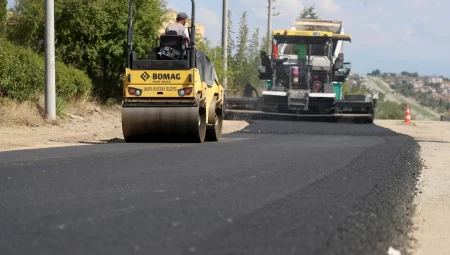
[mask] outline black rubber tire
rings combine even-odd
[[[215,114],[216,117],[215,118],[216,120],[214,126],[206,130],[206,140],[208,141],[212,141],[216,142],[220,141],[222,134],[223,121],[223,117],[222,110],[220,109],[216,109]]]
[[[199,107],[199,114],[198,133],[195,137],[193,141],[197,143],[202,143],[205,141],[207,129],[207,122],[206,112],[205,108],[201,107],[200,109]]]
[[[222,109],[216,107],[217,96],[215,96],[212,102],[209,110],[210,122],[210,126],[207,127],[205,140],[208,141],[212,141],[216,142],[220,141],[222,135],[223,121],[223,113]]]

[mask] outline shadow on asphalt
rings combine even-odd
[[[100,140],[95,142],[87,141],[79,141],[76,143],[85,144],[90,144],[94,145],[99,144],[108,144],[121,143],[125,143],[125,140],[122,138],[114,138],[112,139]]]

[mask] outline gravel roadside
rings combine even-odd
[[[418,187],[418,191],[415,198],[416,210],[413,220],[414,226],[412,237],[415,241],[415,246],[411,253],[417,255],[434,254],[432,255],[448,254],[448,250],[450,246],[450,205],[450,156],[450,122],[422,121],[415,121],[412,126],[403,125],[401,121],[381,120],[376,120],[375,124],[388,128],[396,132],[405,134],[414,137],[418,142],[420,146],[420,152],[423,162],[423,168],[419,178]]]

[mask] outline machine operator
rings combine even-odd
[[[185,39],[188,44],[190,43],[190,39],[189,34],[187,27],[185,27],[188,17],[187,13],[181,12],[177,15],[176,21],[177,22],[173,24],[169,24],[166,28],[165,33],[167,34],[168,31],[176,31],[177,33],[177,35],[182,35]]]

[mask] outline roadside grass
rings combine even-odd
[[[417,112],[431,120],[441,120],[433,114],[428,110],[414,103],[408,101],[401,97],[396,95],[396,99],[405,104],[409,105],[411,108],[413,110]]]
[[[404,108],[402,104],[397,104],[399,103],[389,101],[385,99],[381,99],[378,103],[378,107],[376,111],[376,119],[383,119],[400,120],[404,119],[405,115],[405,106]]]
[[[401,96],[397,95],[393,95],[398,101],[402,103],[411,107],[411,109],[417,112],[431,120],[439,120],[439,118],[434,114],[425,108],[421,106],[418,104],[411,102],[407,100]],[[387,84],[382,81],[376,79],[368,78],[370,79],[381,89],[382,89],[384,93],[388,94],[392,94],[389,89]]]
[[[57,124],[68,120],[70,115],[76,115],[82,117],[86,117],[92,114],[96,111],[101,112],[103,106],[109,109],[115,110],[120,108],[119,105],[102,105],[99,100],[94,98],[88,99],[84,98],[72,100],[68,100],[60,97],[56,97],[56,105],[57,119],[55,122],[49,123],[45,120],[45,97],[41,94],[37,99],[31,100],[19,101],[7,98],[0,97],[0,119],[2,120],[0,123],[0,127],[25,126],[29,126],[33,127],[38,126],[42,126],[48,124]]]
[[[391,91],[387,85],[383,82],[379,80],[375,79],[370,79],[381,89],[382,89],[385,94],[391,94]]]
[[[43,108],[41,109],[37,107],[36,102],[31,101],[17,102],[10,99],[0,98],[0,120],[1,118],[0,127],[8,127],[20,125],[21,126],[39,126],[44,124],[44,120],[42,116],[43,112],[42,113]]]
[[[63,98],[57,97],[56,100],[56,113],[59,117],[63,118],[67,117],[67,102]]]

